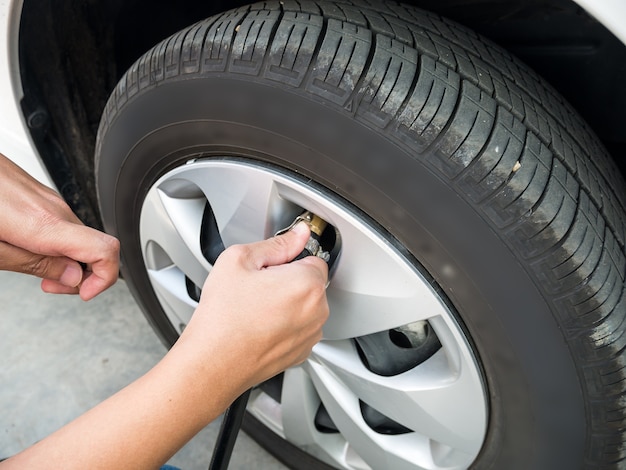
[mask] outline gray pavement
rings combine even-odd
[[[90,302],[84,302],[74,296],[57,296],[41,293],[38,279],[14,273],[0,272],[0,432],[0,458],[16,453],[57,429],[140,376],[155,364],[165,354],[166,350],[134,302],[124,282],[120,281],[113,287]],[[168,462],[185,470],[207,469],[219,426],[219,422],[213,422]],[[229,469],[285,469],[246,435],[240,432]]]

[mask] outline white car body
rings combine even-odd
[[[0,152],[14,161],[30,174],[48,186],[53,187],[53,183],[43,165],[37,157],[37,153],[29,136],[24,118],[19,108],[19,103],[23,95],[19,74],[18,53],[18,45],[19,21],[22,5],[22,1],[2,1],[0,5],[0,107]]]

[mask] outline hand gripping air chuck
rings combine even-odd
[[[211,461],[208,470],[227,470],[235,442],[242,423],[251,390],[250,388],[234,401],[224,414],[219,433],[215,445]],[[310,256],[316,256],[328,263],[330,262],[330,252],[325,250],[321,244],[322,236],[328,225],[323,219],[309,211],[305,211],[300,215],[286,228],[278,231],[275,235],[280,235],[288,231],[300,221],[304,221],[309,227],[311,234],[302,252],[293,261]]]

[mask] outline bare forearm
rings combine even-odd
[[[232,397],[237,395],[242,386],[230,380],[218,380],[228,372],[224,364],[204,364],[201,370],[197,370],[198,365],[186,358],[184,348],[174,349],[150,372],[66,426],[12,459],[0,464],[0,469],[19,468],[109,469],[113,468],[154,469],[166,462],[171,456],[228,406]],[[215,378],[208,385],[206,377]]]

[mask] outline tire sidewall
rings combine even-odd
[[[458,321],[466,331],[480,363],[488,392],[489,419],[488,434],[476,466],[482,468],[577,468],[583,460],[585,429],[583,393],[572,357],[548,302],[544,299],[530,271],[484,217],[430,163],[436,150],[418,156],[389,130],[359,119],[349,111],[280,85],[217,76],[167,82],[138,93],[118,110],[100,133],[96,163],[98,193],[105,229],[119,238],[122,245],[122,272],[136,297],[166,341],[171,344],[176,336],[152,291],[141,256],[139,237],[139,219],[143,198],[161,175],[193,158],[223,158],[231,155],[269,163],[308,177],[360,209],[391,235],[393,241],[427,271],[459,316]]]

